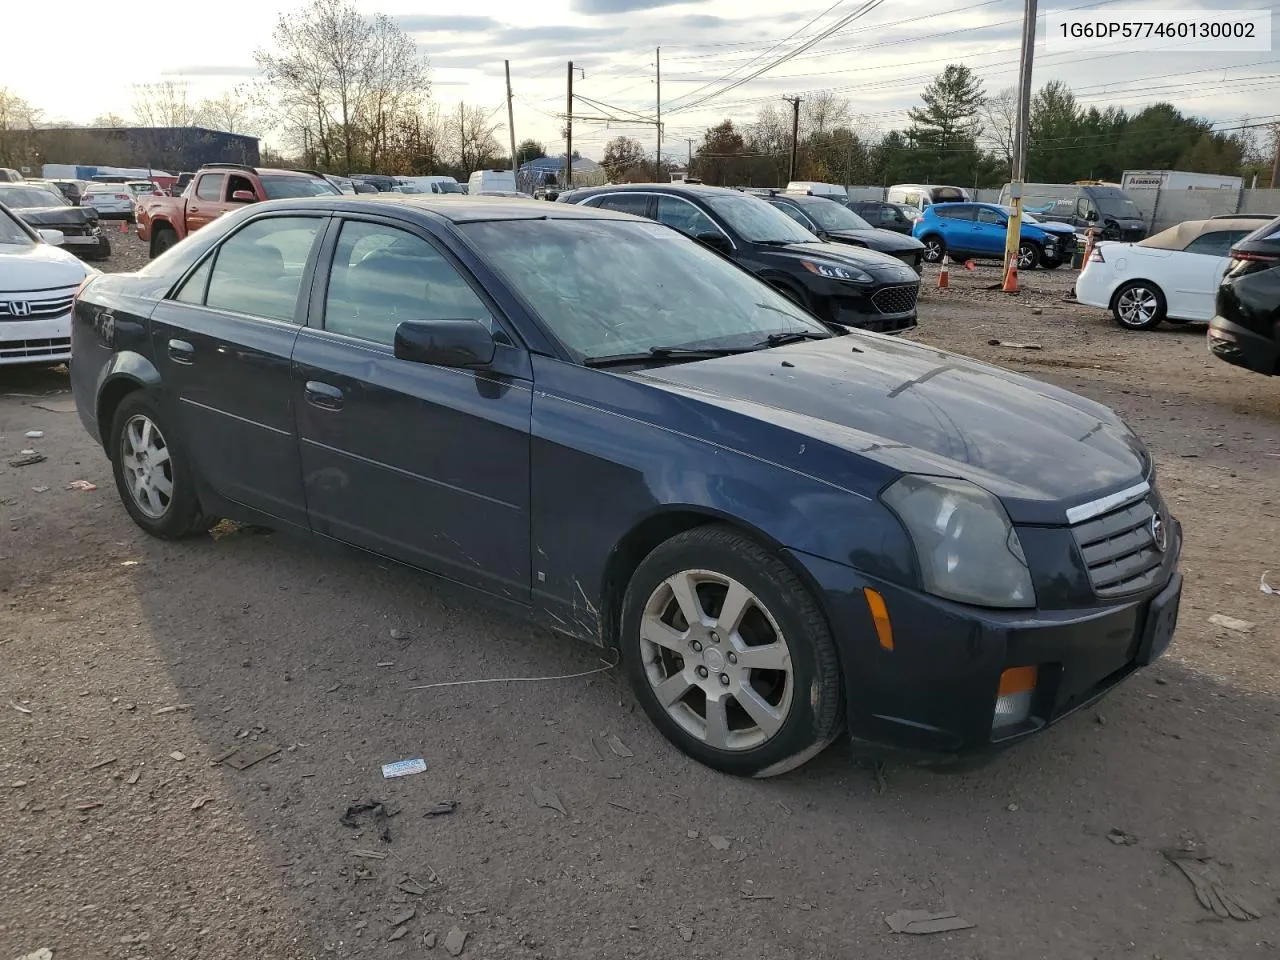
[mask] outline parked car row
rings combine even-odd
[[[0,203],[34,229],[57,231],[62,246],[86,259],[105,260],[111,253],[110,241],[102,230],[98,214],[93,206],[72,206],[54,187],[26,181],[20,182],[2,181],[0,185]]]
[[[913,324],[918,275],[898,258],[847,244],[825,243],[767,200],[713,187],[646,184],[579,191],[563,203],[468,197],[342,195],[326,181],[324,194],[237,205],[135,273],[93,276],[75,298],[71,381],[81,421],[108,456],[124,510],[150,535],[177,539],[227,517],[350,544],[479,589],[557,630],[614,650],[641,706],[665,736],[695,759],[728,773],[771,777],[804,763],[843,733],[859,749],[940,761],[1014,744],[1089,703],[1165,652],[1178,617],[1182,532],[1157,490],[1150,454],[1113,411],[1046,383],[857,327],[901,330]],[[264,188],[281,172],[220,170]]]

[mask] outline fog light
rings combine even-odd
[[[1033,666],[1011,668],[1002,672],[993,719],[993,729],[1011,726],[1020,723],[1029,718],[1037,676],[1037,668]]]

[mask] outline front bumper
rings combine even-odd
[[[1280,343],[1219,315],[1211,320],[1207,336],[1208,349],[1213,355],[1226,362],[1265,375],[1274,375],[1280,371]]]
[[[917,324],[918,281],[897,280],[862,286],[836,281],[812,282],[810,291],[815,303],[815,310],[821,318],[840,325],[889,334],[898,333],[914,328]]]
[[[70,359],[71,353],[70,330],[71,315],[69,311],[65,316],[37,320],[11,321],[0,322],[0,365],[12,365],[32,363],[54,363]]]
[[[1183,577],[1171,566],[1152,588],[1119,602],[1072,610],[999,611],[968,607],[895,585],[865,578],[846,566],[804,555],[795,555],[819,583],[838,644],[845,682],[848,733],[857,752],[933,763],[998,750],[1029,737],[1105,695],[1129,675],[1158,658],[1168,646],[1176,621]],[[1002,674],[1011,668],[1029,666],[1038,669],[1028,717],[1009,726],[993,727]],[[868,586],[882,594],[893,626],[891,650],[880,644],[862,589]],[[1180,529],[1174,543],[1181,549]]]

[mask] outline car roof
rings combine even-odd
[[[542,201],[479,195],[449,194],[403,194],[391,193],[347,195],[305,198],[270,202],[273,208],[302,208],[319,206],[335,210],[357,212],[377,212],[389,205],[434,215],[456,224],[500,220],[525,220],[574,219],[636,221],[642,219],[627,214],[569,204],[555,204]]]
[[[1176,251],[1183,250],[1190,242],[1207,233],[1242,231],[1250,233],[1258,229],[1258,221],[1250,219],[1208,219],[1185,221],[1138,242],[1138,245],[1150,248]]]
[[[712,197],[729,195],[742,196],[740,192],[731,188],[713,186],[702,184],[662,183],[637,183],[606,185],[600,187],[582,188],[582,193],[615,192],[645,192],[662,191],[677,194]]]

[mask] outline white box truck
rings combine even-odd
[[[1242,187],[1242,177],[1196,173],[1168,170],[1132,170],[1122,173],[1121,189],[1125,191],[1154,189],[1169,190],[1224,190],[1239,191]]]

